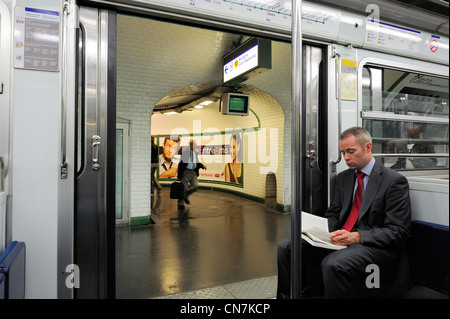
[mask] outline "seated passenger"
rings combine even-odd
[[[420,141],[420,139],[424,139],[425,125],[416,125],[407,129],[406,134],[409,139],[411,139],[411,145],[414,141],[414,144],[408,148],[407,144],[408,140],[392,140],[387,143],[388,151],[389,153],[404,154],[402,153],[419,154],[427,153],[431,154],[435,153],[434,147],[428,143]],[[412,157],[410,158],[398,158],[397,162],[391,166],[392,169],[403,169],[426,168],[435,168],[437,165],[437,159],[430,157]]]
[[[404,140],[400,140],[396,139],[397,140],[392,140],[387,143],[387,145],[388,153],[401,154],[408,153],[409,151],[406,143]],[[397,159],[396,163],[395,163],[389,168],[396,169],[405,169],[407,166],[407,159],[403,157]]]
[[[412,164],[414,168],[433,168],[437,166],[437,159],[429,157],[417,157],[411,159]],[[429,144],[419,142],[414,144],[411,150],[411,154],[418,153],[435,153],[434,147]],[[407,135],[412,139],[422,139],[425,131],[425,125],[415,126],[407,130]]]
[[[394,294],[409,285],[409,267],[406,244],[410,234],[411,213],[408,181],[404,176],[375,161],[372,155],[372,138],[366,130],[360,127],[352,127],[340,134],[339,146],[349,169],[342,172],[336,178],[334,197],[324,216],[328,219],[329,230],[335,235],[331,239],[334,244],[348,246],[344,249],[334,250],[314,247],[305,242],[302,243],[302,292],[311,287],[313,292],[324,292],[325,298],[347,298],[366,297],[376,295],[383,297],[390,293]],[[278,279],[277,298],[290,298],[290,275],[291,257],[290,240],[285,240],[278,245]],[[379,268],[379,288],[370,289],[364,283],[369,274],[366,269],[375,266]]]

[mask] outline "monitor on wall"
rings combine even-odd
[[[223,93],[221,101],[221,108],[222,114],[231,115],[236,115],[247,116],[249,113],[249,104],[250,100],[248,94],[238,93]]]

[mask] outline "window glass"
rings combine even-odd
[[[363,125],[373,136],[373,152],[376,158],[387,166],[396,169],[403,170],[448,169],[449,165],[448,153],[449,145],[449,83],[447,78],[443,78],[415,73],[367,66],[363,70],[363,88],[362,111]]]

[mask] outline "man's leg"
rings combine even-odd
[[[323,290],[322,277],[320,271],[320,266],[322,259],[333,251],[331,250],[314,247],[305,241],[302,240],[302,254],[301,252],[302,274],[301,282],[302,288],[302,294],[306,297],[317,297],[323,295]],[[290,298],[291,290],[290,282],[291,278],[291,239],[286,239],[279,243],[277,252],[278,274],[277,299],[283,299]]]
[[[178,203],[178,208],[184,208],[185,198],[187,198],[187,196],[189,185],[189,176],[186,172],[188,171],[186,170],[185,170],[180,180],[183,186],[183,193],[181,198],[179,199],[178,200],[177,205]]]
[[[198,190],[198,183],[197,176],[195,171],[186,171],[187,177],[189,183],[189,187],[187,188],[186,189],[185,197],[184,199],[188,205],[190,202],[188,198],[190,195]]]
[[[278,244],[277,258],[278,270],[277,298],[278,299],[286,299],[290,298],[290,292],[291,258],[291,239],[285,239]]]
[[[360,280],[366,275],[365,270],[368,265],[374,263],[373,253],[371,248],[358,244],[353,244],[342,250],[335,251],[324,258],[321,265],[325,290],[325,298],[355,298],[359,296],[354,295],[354,290],[352,287],[352,282],[356,279]]]
[[[157,187],[158,191],[161,191],[162,187],[159,182],[156,176],[156,171],[157,167],[152,167],[151,170],[152,184]]]

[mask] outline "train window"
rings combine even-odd
[[[363,84],[362,112],[363,126],[373,135],[373,155],[386,166],[399,170],[436,170],[449,168],[449,83],[447,78],[377,67],[367,66],[363,68],[362,80]]]
[[[77,30],[78,45],[77,50],[77,78],[76,113],[76,143],[77,147],[76,151],[77,155],[77,165],[76,169],[78,174],[81,172],[84,166],[84,151],[83,142],[85,137],[84,130],[85,125],[84,116],[84,80],[85,74],[84,70],[85,44],[85,34],[83,25]]]

